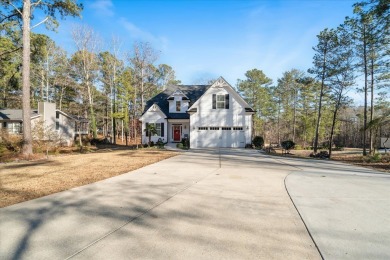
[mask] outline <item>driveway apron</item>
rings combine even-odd
[[[219,154],[217,150],[194,150],[123,175],[41,198],[0,209],[0,259],[321,259],[319,254],[285,189],[284,182],[285,177],[296,168],[259,154],[254,150],[226,149]]]
[[[301,169],[294,172],[286,178],[286,186],[293,200],[325,259],[390,259],[390,175],[359,167],[335,162],[313,160],[283,159],[282,161]]]

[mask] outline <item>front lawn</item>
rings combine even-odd
[[[176,155],[179,153],[155,148],[146,148],[144,149],[134,150],[128,149],[120,150],[104,149],[85,154],[78,154],[51,156],[47,159],[43,159],[34,161],[23,161],[0,164],[0,207],[4,207],[25,201],[77,187],[122,174]]]

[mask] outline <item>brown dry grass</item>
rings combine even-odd
[[[375,160],[374,161],[373,156],[363,156],[360,154],[339,154],[332,157],[333,160],[339,161],[364,167],[369,168],[376,170],[390,173],[390,155],[389,153],[387,154],[383,154],[380,159]]]
[[[390,154],[383,154],[380,160],[376,161],[372,160],[372,156],[362,156],[362,149],[356,148],[346,148],[342,151],[332,151],[332,160],[338,161],[346,163],[360,166],[380,171],[386,172],[390,172]],[[289,154],[285,156],[304,158],[309,158],[314,159],[308,156],[314,151],[310,150],[291,150]],[[275,149],[275,155],[282,156],[282,149]]]
[[[77,154],[57,156],[53,156],[48,159],[34,161],[12,162],[13,163],[0,164],[0,207],[4,207],[25,201],[55,193],[101,180],[122,174],[176,155],[179,153],[158,149],[148,148],[137,150],[124,150],[114,151],[106,149],[87,154]]]

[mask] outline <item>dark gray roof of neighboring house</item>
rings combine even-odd
[[[9,120],[22,121],[23,119],[22,110],[20,109],[0,109],[0,120]],[[39,114],[33,111],[31,111],[31,118],[39,116]]]
[[[148,101],[147,102],[145,107],[144,114],[153,104],[157,104],[165,115],[170,119],[189,119],[189,113],[169,113],[169,103],[167,99],[178,89],[184,93],[190,100],[189,107],[193,104],[208,90],[211,85],[178,85],[176,86],[168,86],[167,89],[157,95]]]

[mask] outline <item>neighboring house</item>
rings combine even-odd
[[[232,87],[227,81],[220,77],[213,85],[186,85],[170,86],[164,91],[157,95],[147,102],[144,112],[140,119],[142,123],[142,143],[148,143],[149,139],[149,133],[145,131],[147,124],[154,124],[157,131],[156,135],[152,136],[151,140],[156,143],[159,139],[164,142],[181,142],[183,138],[190,138],[190,148],[227,147],[243,147],[251,143],[252,133],[252,118],[254,111]]]
[[[56,139],[60,141],[63,144],[72,145],[76,136],[80,133],[79,130],[81,126],[81,134],[88,134],[88,120],[71,116],[56,108],[55,103],[43,102],[38,103],[38,110],[32,110],[31,119],[32,129],[36,128],[38,124],[42,124],[43,132],[50,132],[55,134]],[[23,128],[22,109],[0,109],[0,129],[5,130],[10,134],[22,134]]]
[[[390,138],[388,137],[381,137],[380,140],[381,140],[380,143],[380,148],[385,148],[389,149],[390,147]]]

